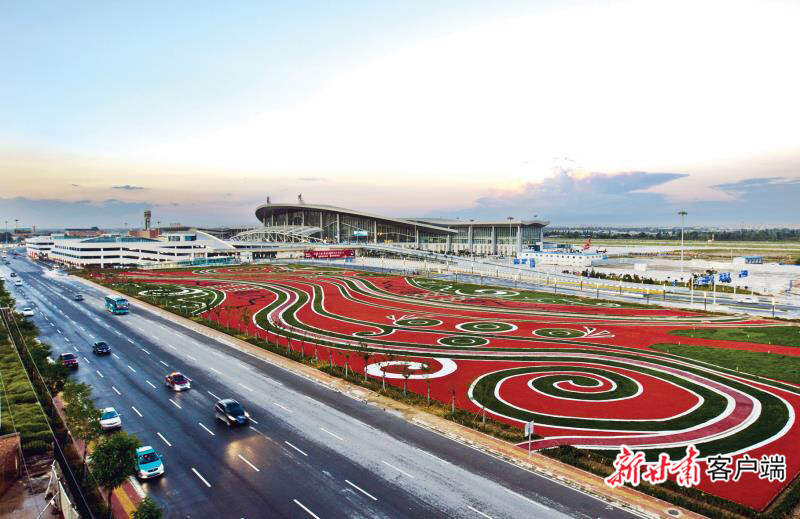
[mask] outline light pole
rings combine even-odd
[[[509,257],[513,251],[512,230],[512,222],[514,218],[512,216],[506,217],[509,221]]]
[[[681,257],[680,261],[681,267],[681,273],[683,276],[684,270],[684,229],[685,217],[688,213],[682,210],[677,213],[681,216]]]

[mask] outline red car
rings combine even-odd
[[[169,374],[165,376],[165,385],[169,387],[175,391],[180,391],[187,390],[191,388],[191,380],[186,377],[182,374],[178,372],[174,372]]]
[[[78,357],[73,353],[66,352],[59,355],[59,362],[71,369],[78,369],[79,366]]]

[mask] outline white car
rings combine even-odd
[[[99,422],[102,430],[108,430],[120,428],[122,427],[121,415],[112,407],[108,407],[103,409]]]
[[[23,316],[27,317],[31,317],[34,316],[34,312],[32,308],[28,307],[24,307],[21,312]]]
[[[18,287],[21,287],[23,284],[21,280],[18,279],[14,281],[14,285]]]
[[[759,303],[759,301],[757,297],[751,296],[747,296],[740,298],[738,302],[743,303]]]

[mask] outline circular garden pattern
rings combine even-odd
[[[513,331],[517,329],[516,325],[504,322],[480,321],[461,323],[455,326],[458,330],[469,332],[476,333],[501,333]]]
[[[437,339],[437,343],[445,346],[464,347],[486,346],[490,341],[487,339],[482,337],[464,336],[451,336],[447,337],[444,337]]]
[[[399,326],[420,327],[427,327],[438,326],[442,324],[442,321],[437,319],[423,318],[410,318],[406,319],[402,319],[395,321],[395,325]]]
[[[577,338],[586,336],[586,331],[566,328],[541,328],[533,331],[533,334],[540,337],[563,339],[568,338]]]

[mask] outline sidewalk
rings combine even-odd
[[[133,300],[132,304],[179,324],[212,339],[233,347],[241,352],[257,358],[361,401],[401,415],[406,420],[482,452],[590,495],[610,504],[630,511],[644,517],[659,518],[672,518],[676,517],[698,519],[703,516],[627,487],[613,489],[607,486],[601,477],[533,452],[529,459],[526,452],[509,443],[426,412],[422,409],[405,404],[322,372],[311,366],[296,362],[185,318],[139,300]],[[127,297],[123,294],[76,276],[79,281],[104,291]]]
[[[119,487],[115,489],[112,494],[111,507],[113,511],[113,515],[115,519],[129,519],[140,502],[145,496],[143,491],[132,475],[128,480]],[[63,411],[63,403],[58,396],[53,398],[53,403],[62,419],[64,418]],[[84,446],[84,440],[75,438],[70,434],[78,453],[82,454]],[[107,493],[102,492],[104,500]],[[91,444],[88,452],[91,454]]]

